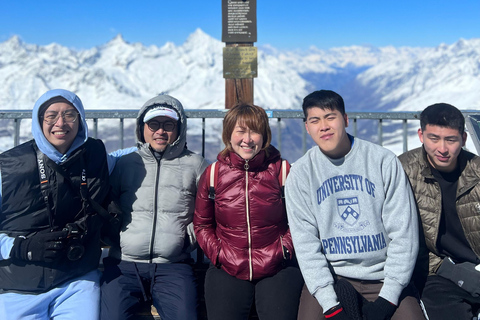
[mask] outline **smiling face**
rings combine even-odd
[[[145,142],[150,144],[150,147],[154,150],[158,152],[164,152],[168,145],[174,143],[178,136],[178,129],[176,125],[176,121],[168,117],[163,116],[159,116],[150,120],[144,124],[144,129],[143,133]],[[170,122],[175,124],[173,130],[165,130],[165,123],[170,123]],[[157,130],[153,131],[147,124],[151,122],[156,122],[154,128],[158,128]]]
[[[74,122],[68,121],[71,117],[63,115],[65,114],[78,113],[76,109],[69,104],[62,102],[58,102],[50,105],[46,110],[41,119],[43,134],[53,147],[55,147],[60,153],[65,154],[71,146],[77,135],[79,128],[80,116],[78,115]],[[54,119],[59,113],[60,115],[54,124],[53,121],[46,122],[46,119]]]
[[[262,148],[263,142],[263,138],[262,134],[251,129],[247,127],[244,123],[240,123],[237,121],[231,136],[230,143],[233,150],[236,153],[245,160],[249,160],[253,158]]]
[[[314,141],[319,147],[324,154],[333,159],[339,158],[345,156],[350,150],[351,144],[345,129],[348,125],[348,118],[346,114],[342,115],[340,111],[331,109],[322,109],[318,107],[313,107],[308,109],[305,126],[307,131]]]
[[[418,129],[418,134],[427,154],[427,157],[431,165],[437,170],[443,172],[450,172],[456,169],[458,155],[465,144],[467,137],[466,133],[461,134],[457,129],[432,125],[426,125],[425,130]]]

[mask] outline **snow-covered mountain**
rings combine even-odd
[[[435,48],[428,48],[412,59],[406,59],[400,56],[395,58],[380,62],[359,75],[356,79],[356,85],[355,90],[368,90],[371,94],[367,103],[364,99],[358,108],[364,108],[368,106],[379,110],[407,111],[420,109],[437,102],[446,102],[454,105],[461,109],[467,109],[476,110],[480,109],[480,39],[464,40],[462,39],[451,45],[443,44]]]
[[[178,98],[187,109],[224,109],[225,84],[222,74],[222,43],[197,28],[180,47],[168,42],[161,47],[126,42],[120,34],[106,44],[87,50],[74,50],[55,44],[44,46],[24,43],[19,37],[15,36],[0,44],[0,109],[31,109],[37,98],[48,89],[63,88],[77,92],[87,109],[137,109],[148,99],[161,92],[166,92]],[[452,45],[442,44],[434,48],[385,47],[355,46],[320,50],[314,47],[306,51],[283,51],[269,46],[259,47],[258,64],[259,77],[254,80],[255,103],[267,109],[300,109],[303,97],[311,91],[322,88],[335,90],[344,97],[347,111],[418,111],[433,103],[448,102],[462,109],[480,109],[480,39],[460,40]],[[294,160],[299,154],[298,140],[302,132],[287,123],[283,140],[294,145],[288,147]],[[213,121],[207,137],[212,143],[219,140],[220,121]],[[11,146],[3,144],[0,140],[0,151]],[[21,131],[26,139],[28,135],[28,127]],[[0,135],[6,137],[10,131],[2,130]],[[198,131],[194,124],[192,128],[193,136]]]
[[[46,90],[59,87],[66,88],[75,92],[80,96],[87,108],[96,109],[114,108],[125,109],[136,109],[155,94],[166,92],[180,99],[187,109],[213,109],[224,108],[224,80],[222,74],[222,43],[198,29],[180,46],[168,43],[161,47],[152,46],[146,47],[139,43],[129,44],[119,35],[104,45],[83,51],[74,51],[55,44],[40,46],[23,43],[18,37],[14,37],[0,44],[0,107],[7,109],[30,109],[33,102]],[[276,58],[259,53],[259,71],[264,79],[256,84],[256,103],[263,105],[267,108],[298,108],[298,99],[306,93],[304,88],[306,83],[297,72]],[[269,102],[276,105],[267,106]]]

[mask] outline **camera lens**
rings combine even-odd
[[[67,258],[72,261],[75,261],[81,259],[85,251],[84,245],[72,243],[68,246],[67,251]]]
[[[68,231],[68,234],[66,238],[67,242],[67,258],[71,261],[75,261],[81,259],[85,251],[81,238],[82,238],[82,234],[77,224],[73,223],[70,223],[65,226],[64,231]]]

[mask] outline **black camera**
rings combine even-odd
[[[83,230],[75,223],[68,223],[63,229],[63,231],[68,231],[66,238],[67,243],[66,244],[67,249],[66,250],[67,258],[71,261],[75,261],[81,259],[85,251],[85,248],[82,241],[84,234]]]

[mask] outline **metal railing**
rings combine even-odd
[[[358,133],[359,123],[364,120],[370,120],[375,122],[376,129],[370,126],[369,130],[376,130],[376,143],[383,145],[384,139],[384,127],[391,125],[391,121],[401,124],[402,136],[402,143],[404,152],[408,150],[408,124],[413,120],[418,120],[420,112],[352,112],[348,113],[350,124],[349,130],[356,137]],[[93,127],[90,127],[91,136],[96,138],[99,132],[98,123],[100,119],[118,119],[119,123],[118,132],[120,148],[124,148],[125,132],[124,119],[136,119],[139,110],[86,110],[86,118],[93,121]],[[13,120],[14,127],[13,132],[13,146],[20,144],[20,133],[21,121],[24,119],[31,119],[31,110],[0,110],[0,120]],[[186,110],[186,114],[188,118],[197,119],[201,119],[202,123],[202,140],[201,153],[205,156],[205,136],[207,128],[206,123],[206,119],[220,119],[224,117],[227,110]],[[302,110],[266,110],[269,117],[277,120],[278,124],[287,119],[303,119],[303,114]],[[280,151],[282,148],[282,125],[276,125],[276,138],[275,145]],[[302,149],[304,153],[307,149],[307,132],[302,124],[303,131],[302,136]],[[480,112],[474,111],[464,112],[465,116],[472,114],[479,114]],[[385,124],[388,119],[388,124]]]

